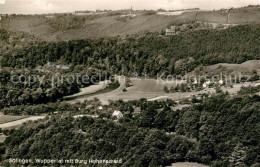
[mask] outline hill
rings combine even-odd
[[[192,75],[201,74],[199,75],[206,74],[215,75],[223,73],[228,74],[239,74],[248,75],[252,74],[252,71],[256,71],[259,75],[260,73],[260,61],[258,60],[250,60],[240,64],[224,63],[220,63],[208,66],[200,67],[197,68],[192,72],[187,75]]]
[[[32,34],[48,41],[63,40],[84,39],[92,37],[99,37],[118,36],[118,35],[122,36],[134,34],[141,34],[145,32],[160,32],[169,26],[173,24],[177,24],[185,22],[192,22],[195,18],[195,13],[187,13],[180,16],[149,15],[140,15],[132,19],[120,20],[118,16],[104,16],[96,18],[91,18],[83,16],[76,16],[72,15],[68,16],[59,16],[49,19],[43,16],[10,16],[10,24],[9,22],[9,18],[4,18],[2,25],[2,27],[8,30],[18,32],[16,31],[20,31]],[[74,25],[73,27],[70,25]],[[79,21],[72,21],[77,20]]]
[[[187,161],[208,164],[213,167],[226,166],[259,166],[259,156],[260,152],[259,141],[260,97],[251,95],[231,97],[227,94],[222,93],[208,98],[206,96],[201,103],[179,110],[173,112],[170,107],[172,102],[148,102],[144,100],[134,101],[125,103],[121,101],[115,102],[104,108],[103,114],[99,112],[99,117],[94,119],[87,117],[76,118],[71,115],[72,113],[76,114],[77,107],[89,104],[80,104],[72,111],[64,112],[62,116],[58,115],[52,115],[41,121],[35,122],[29,122],[16,131],[3,131],[8,137],[1,147],[0,158],[4,159],[15,158],[46,159],[56,159],[59,157],[66,159],[122,159],[120,166],[138,166],[142,167],[153,166],[167,166],[175,162],[183,162]],[[120,109],[125,116],[116,121],[110,115],[114,108]],[[134,107],[138,107],[142,110],[140,114],[134,114]],[[95,164],[88,164],[88,166],[98,166]],[[88,113],[87,110],[81,112]],[[2,166],[8,166],[3,163]]]
[[[202,21],[212,23],[246,24],[251,23],[259,23],[260,7],[256,6],[248,7],[226,10],[210,11],[194,11],[182,12],[178,15],[165,15],[152,13],[150,14],[140,14],[130,18],[121,18],[120,15],[109,14],[105,15],[81,16],[70,14],[64,14],[62,15],[54,14],[49,17],[42,15],[31,16],[15,15],[2,17],[2,27],[11,31],[19,31],[28,33],[49,41],[54,41],[78,39],[83,39],[95,37],[121,36],[137,34],[141,34],[147,32],[160,32],[170,26],[175,24],[190,23],[196,21]]]

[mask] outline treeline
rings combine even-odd
[[[0,109],[11,106],[27,104],[42,104],[50,102],[54,102],[58,100],[63,98],[64,96],[73,94],[78,93],[80,88],[89,86],[94,84],[109,77],[109,74],[99,75],[100,76],[90,73],[83,73],[86,71],[81,71],[81,73],[72,73],[74,72],[69,73],[59,74],[60,75],[45,72],[41,72],[30,70],[18,70],[20,71],[13,70],[11,72],[4,70],[0,70],[0,81],[1,85],[0,90]],[[75,79],[77,75],[80,76],[86,75],[90,78],[82,82],[79,78],[78,81]],[[74,77],[74,80],[70,79]]]
[[[119,119],[119,123],[115,123],[105,114],[101,115],[96,119],[84,117],[75,120],[70,116],[58,117],[52,116],[43,121],[36,123],[29,123],[20,129],[15,131],[5,132],[9,136],[5,142],[5,153],[2,158],[4,159],[9,158],[23,158],[27,157],[34,158],[50,159],[69,158],[84,159],[88,158],[101,159],[109,159],[122,158],[123,162],[120,166],[165,166],[175,162],[181,162],[185,161],[209,164],[214,167],[232,166],[259,166],[260,145],[259,141],[260,137],[259,131],[260,111],[259,113],[260,97],[255,95],[230,97],[224,92],[214,96],[205,98],[200,104],[195,104],[190,107],[179,110],[173,112],[170,106],[174,105],[172,101],[162,102],[149,102],[145,100],[134,101],[125,103],[121,101],[113,103],[105,109],[115,108],[120,109],[124,114],[124,118]],[[140,107],[141,113],[134,113],[135,107]]]
[[[60,61],[66,64],[77,65],[83,65],[87,68],[94,68],[110,72],[114,74],[119,74],[130,75],[134,72],[143,73],[147,72],[151,76],[156,76],[157,73],[184,74],[191,71],[199,65],[210,65],[220,63],[241,63],[250,60],[260,59],[260,25],[243,25],[221,30],[202,30],[185,33],[170,37],[163,37],[156,33],[149,33],[140,37],[129,37],[125,39],[117,38],[110,38],[92,39],[63,42],[39,42],[29,47],[3,54],[1,61],[1,65],[5,67],[15,67],[20,68],[24,67],[33,68],[39,65],[43,66],[49,61],[51,62]]]

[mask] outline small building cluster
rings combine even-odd
[[[193,30],[193,31],[197,30],[208,29],[226,29],[230,27],[237,26],[237,24],[233,24],[219,23],[213,23],[202,21],[196,21],[195,23],[185,24],[180,25],[176,26],[171,26],[171,28],[170,29],[166,29],[166,36],[176,35],[182,32],[189,30]]]
[[[50,19],[54,19],[56,17],[53,15],[48,15],[46,16],[45,17],[45,18]]]
[[[206,88],[210,86],[210,85],[215,83],[216,82],[207,81],[203,84],[203,88]],[[224,83],[225,82],[221,79],[218,83],[221,87]]]
[[[176,26],[171,26],[171,28],[170,29],[166,29],[166,35],[168,36],[177,34],[176,33]]]
[[[166,35],[168,36],[172,35],[176,35],[183,31],[187,30],[189,27],[189,25],[188,24],[184,24],[180,26],[171,26],[171,28],[170,29],[166,29]]]

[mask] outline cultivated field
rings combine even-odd
[[[203,74],[205,74],[204,73],[216,75],[221,74],[221,72],[225,73],[236,74],[251,74],[252,70],[256,70],[260,75],[260,60],[249,60],[251,61],[247,61],[241,64],[235,64],[221,63],[209,66],[207,66],[203,67],[203,70],[198,73]],[[187,75],[195,75],[194,72],[191,72],[191,73]],[[196,69],[195,71],[197,71]]]
[[[85,98],[81,98],[71,101],[71,103],[81,102],[92,99],[96,97],[96,98],[100,99],[103,104],[108,104],[110,100],[114,101],[115,100],[119,100],[121,99],[126,101],[133,100],[137,100],[143,98],[150,99],[154,99],[158,100],[167,98],[169,96],[163,90],[165,85],[169,87],[169,89],[172,85],[173,87],[177,84],[174,82],[163,82],[159,80],[153,79],[140,79],[133,78],[129,79],[131,80],[133,86],[128,88],[127,89],[127,93],[122,90],[125,89],[125,81],[124,79],[120,79],[120,87],[117,89],[111,92],[99,95],[97,95]]]
[[[197,20],[202,21],[217,23],[225,23],[227,19],[228,13],[224,11],[202,11],[204,12],[199,12],[197,16]]]
[[[258,7],[252,7],[248,8],[244,8],[231,10],[229,20],[230,23],[241,23],[239,22],[248,23],[259,23],[260,21],[259,19],[260,15],[260,8]]]
[[[118,21],[116,18],[119,16],[110,16],[98,18],[91,21],[85,21],[80,27],[73,29],[57,31],[50,26],[46,24],[44,18],[34,16],[20,17],[17,16],[11,19],[9,26],[4,27],[10,30],[19,32],[20,31],[32,34],[42,39],[49,41],[83,39],[94,37],[94,38],[98,37],[117,36],[119,35],[122,36],[129,34],[140,34],[146,32],[160,32],[166,28],[170,25],[176,23],[176,24],[185,22],[189,22],[194,21],[196,14],[191,12],[185,13],[178,16],[154,15],[148,16],[140,15],[135,18],[130,19],[125,22],[123,21]]]
[[[110,81],[104,81],[100,82],[98,84],[89,86],[84,88],[81,88],[79,93],[69,96],[64,97],[64,98],[68,98],[80,96],[94,93],[101,90],[106,88],[108,86],[109,82]]]

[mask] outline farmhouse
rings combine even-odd
[[[166,35],[168,36],[177,34],[176,33],[176,27],[175,26],[171,26],[171,28],[170,29],[166,29]]]
[[[140,114],[141,112],[141,108],[140,107],[136,107],[135,109],[134,107],[134,114]]]
[[[207,84],[205,82],[203,85],[203,88],[207,88]]]
[[[123,118],[123,115],[121,111],[118,111],[116,109],[112,115],[112,117],[117,117],[117,119]]]
[[[224,83],[223,79],[222,81],[221,79],[219,82],[220,85],[223,85]]]

